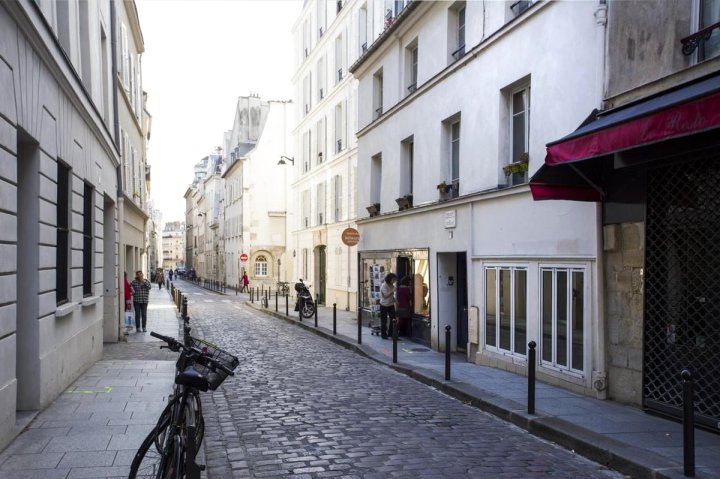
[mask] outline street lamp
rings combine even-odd
[[[294,157],[292,158],[282,155],[280,160],[279,160],[277,164],[280,165],[285,165],[286,163],[285,159],[286,160],[290,161],[293,165],[294,167]]]

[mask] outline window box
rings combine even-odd
[[[509,186],[527,183],[527,175],[529,164],[529,158],[526,152],[522,155],[520,155],[520,161],[508,164],[502,168],[506,176]]]
[[[371,218],[380,214],[380,203],[374,203],[366,208],[370,216]]]
[[[411,194],[407,194],[395,200],[398,205],[399,209],[399,211],[405,210],[411,208],[413,205],[413,195]]]
[[[442,201],[458,196],[453,194],[459,190],[459,183],[447,183],[444,181],[436,186],[439,193],[439,199]]]

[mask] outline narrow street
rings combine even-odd
[[[245,307],[233,296],[222,297],[188,285],[184,288],[189,297],[189,315],[197,333],[241,358],[235,377],[227,380],[222,388],[204,396],[208,477],[328,477],[365,478],[396,477],[440,478],[457,477],[565,477],[569,478],[622,477],[618,474],[528,433],[308,332]]]

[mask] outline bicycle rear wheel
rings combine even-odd
[[[165,454],[156,447],[156,440],[164,448],[169,448],[173,444],[166,444],[168,428],[170,421],[168,416],[167,421],[161,421],[148,435],[142,443],[133,460],[128,478],[131,479],[139,478],[152,479],[157,479],[170,477],[167,473],[167,454]]]

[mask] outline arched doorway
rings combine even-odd
[[[316,247],[315,252],[315,275],[316,282],[315,286],[316,302],[324,305],[326,302],[326,279],[327,275],[326,254],[326,245]]]

